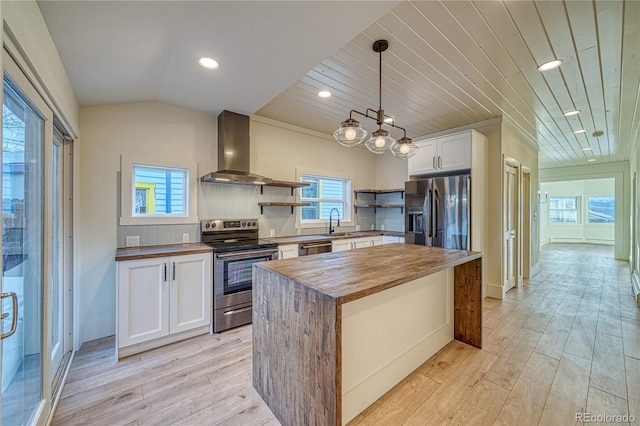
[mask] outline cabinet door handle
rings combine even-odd
[[[438,156],[438,168],[442,168],[442,161],[441,156]]]
[[[436,167],[436,157],[434,156],[432,161],[432,165],[435,170]]]
[[[172,281],[175,281],[176,277],[176,266],[175,262],[172,262]]]
[[[163,262],[164,271],[163,278],[163,282],[166,282],[167,280],[167,266],[166,261],[164,264]]]

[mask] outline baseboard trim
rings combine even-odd
[[[530,276],[529,278],[533,277],[539,273],[540,271],[540,265],[538,262],[537,264],[530,266]]]
[[[632,275],[631,281],[632,285],[632,290],[638,306],[640,309],[640,279],[637,272]]]
[[[203,326],[190,330],[174,334],[146,342],[140,343],[134,345],[118,348],[118,342],[116,336],[116,362],[125,357],[169,344],[173,343],[200,335],[210,333],[210,325]]]
[[[489,297],[502,300],[504,296],[503,290],[503,286],[498,285],[489,283],[487,285],[487,297]]]

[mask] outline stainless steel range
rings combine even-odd
[[[214,248],[213,277],[213,331],[218,332],[242,325],[251,323],[252,315],[252,264],[259,262],[277,259],[277,243],[258,239],[258,219],[201,220],[201,242]]]

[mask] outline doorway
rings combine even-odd
[[[518,265],[518,247],[519,243],[518,232],[518,225],[519,209],[518,202],[519,196],[518,169],[506,163],[504,171],[504,188],[503,192],[504,202],[503,206],[504,236],[503,246],[504,262],[504,266],[503,270],[504,276],[504,293],[517,285]]]
[[[529,169],[523,167],[522,172],[522,253],[522,278],[526,279],[530,278],[531,272],[531,236],[532,232],[531,227],[531,173]]]

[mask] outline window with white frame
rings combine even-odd
[[[610,224],[615,223],[615,198],[612,194],[608,196],[589,196],[587,201],[588,217],[588,223],[608,223]]]
[[[576,196],[551,196],[549,199],[549,223],[579,223],[579,215],[580,197]]]
[[[196,164],[185,164],[168,161],[143,159],[134,160],[123,157],[121,168],[121,225],[176,224],[197,223],[196,176]]]
[[[300,208],[300,219],[302,224],[324,222],[328,221],[333,208],[337,209],[338,214],[334,211],[333,218],[339,218],[346,221],[351,221],[350,195],[351,193],[351,179],[316,175],[312,174],[300,173],[300,181],[311,185],[301,189],[301,202],[311,204]]]

